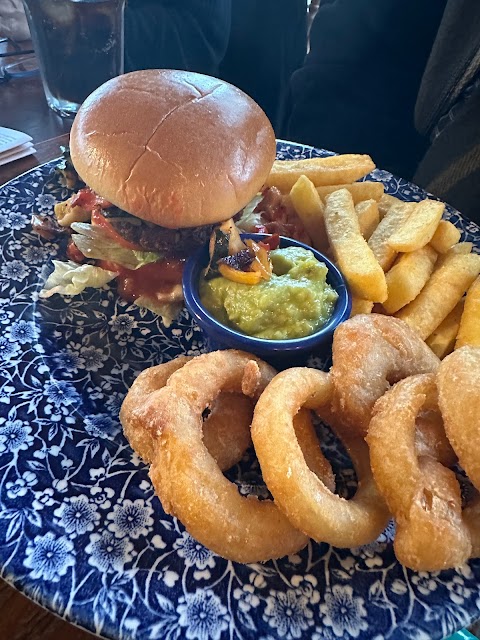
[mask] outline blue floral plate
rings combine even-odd
[[[397,564],[392,549],[390,527],[373,545],[344,551],[313,542],[300,554],[265,564],[238,565],[219,558],[192,539],[177,520],[165,514],[153,492],[145,467],[122,437],[118,414],[123,397],[139,371],[184,353],[196,355],[204,349],[202,333],[185,312],[167,331],[152,313],[119,300],[113,288],[89,290],[82,297],[37,299],[52,257],[61,256],[65,246],[43,240],[31,231],[30,214],[50,212],[55,201],[68,197],[54,173],[54,163],[45,164],[0,188],[0,575],[33,599],[66,619],[107,638],[117,639],[262,640],[303,638],[329,640],[341,638],[430,640],[447,636],[480,615],[480,560],[473,561],[458,570],[427,574],[410,572]],[[420,189],[378,169],[372,178],[384,182],[387,192],[408,200],[426,197]],[[263,491],[257,483],[257,462],[246,459],[229,473],[246,490]],[[344,489],[352,485],[353,474],[327,431],[321,436],[340,468]],[[279,141],[278,157],[291,158],[325,155],[323,151]],[[480,229],[448,207],[448,215],[462,230],[464,237],[480,246]]]

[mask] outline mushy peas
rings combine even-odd
[[[252,285],[236,283],[221,276],[208,280],[202,278],[200,284],[200,295],[202,303],[215,318],[224,324],[247,335],[263,339],[282,340],[304,337],[312,334],[323,326],[332,315],[338,295],[334,289],[326,283],[327,269],[325,264],[317,260],[311,251],[294,246],[270,251],[273,273],[271,278]]]

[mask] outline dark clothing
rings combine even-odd
[[[369,153],[379,166],[407,178],[411,177],[428,143],[415,129],[413,119],[414,108],[422,77],[445,6],[445,0],[336,0],[326,4],[322,2],[313,23],[310,36],[311,49],[302,68],[294,73],[290,85],[286,116],[280,134],[289,139],[340,152]]]
[[[293,75],[290,86],[288,110],[282,133],[285,137],[341,152],[363,152],[371,154],[378,166],[410,179],[455,207],[468,217],[480,223],[480,54],[480,6],[477,0],[332,0],[327,4],[321,3],[311,31],[311,49],[304,66]]]
[[[240,88],[253,98],[264,110],[275,128],[279,120],[281,108],[291,74],[302,64],[306,54],[307,0],[232,0],[232,18],[230,38],[226,54],[220,66],[220,77]]]
[[[480,91],[473,96],[463,105],[460,112],[434,139],[421,162],[414,177],[414,181],[427,190],[456,208],[466,216],[480,224]]]
[[[189,70],[219,77],[239,87],[256,100],[275,125],[291,73],[303,62],[306,51],[307,0],[128,0],[125,15],[126,70],[150,68],[172,68]]]
[[[231,0],[128,0],[125,12],[125,66],[127,71],[151,68],[170,68],[194,71],[217,76],[219,65],[225,54],[230,35],[231,13]]]
[[[419,132],[428,136],[442,116],[448,112],[466,87],[480,71],[480,6],[476,0],[448,0],[446,8],[422,79],[415,110],[415,123]]]
[[[480,7],[475,0],[449,0],[421,85],[415,112],[415,121],[418,129],[426,136],[431,137],[431,143],[417,170],[414,179],[418,184],[455,207],[468,217],[480,224]]]

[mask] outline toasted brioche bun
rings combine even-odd
[[[144,220],[169,228],[193,227],[222,221],[232,216],[247,204],[263,186],[275,158],[275,136],[268,118],[257,104],[239,89],[223,81],[196,73],[172,70],[146,70],[129,73],[112,79],[93,92],[82,105],[73,123],[70,140],[71,157],[75,168],[84,182],[96,192],[122,209]]]

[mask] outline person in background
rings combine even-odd
[[[195,71],[222,78],[243,90],[257,101],[275,125],[279,117],[279,110],[291,73],[302,64],[306,51],[307,0],[195,0],[155,0],[127,0],[125,22],[126,71],[147,68],[173,68]]]
[[[289,139],[342,153],[353,152],[368,153],[375,159],[376,165],[410,179],[424,150],[424,142],[414,128],[413,114],[420,83],[444,9],[445,0],[336,0],[327,2],[321,1],[310,31],[310,49],[303,65],[291,78],[285,116],[280,134]]]
[[[477,0],[448,0],[444,14],[422,80],[415,108],[415,122],[417,129],[428,142],[428,147],[414,175],[414,181],[429,191],[452,205],[469,218],[480,224],[480,6]]]
[[[480,102],[480,5],[473,0],[331,0],[325,4],[321,2],[310,32],[310,50],[302,67],[293,74],[290,83],[285,113],[280,132],[283,137],[340,152],[362,152],[371,154],[378,166],[413,181],[454,206],[468,217],[480,221]]]
[[[145,0],[127,0],[125,12],[125,71],[153,68],[168,68],[194,71],[218,77],[219,65],[226,52],[230,35],[231,13],[231,0]]]
[[[232,0],[232,14],[230,36],[226,53],[220,65],[219,74],[221,78],[239,87],[254,99],[264,110],[275,128],[281,120],[281,109],[292,73],[301,66],[306,55],[307,43],[307,0]]]

